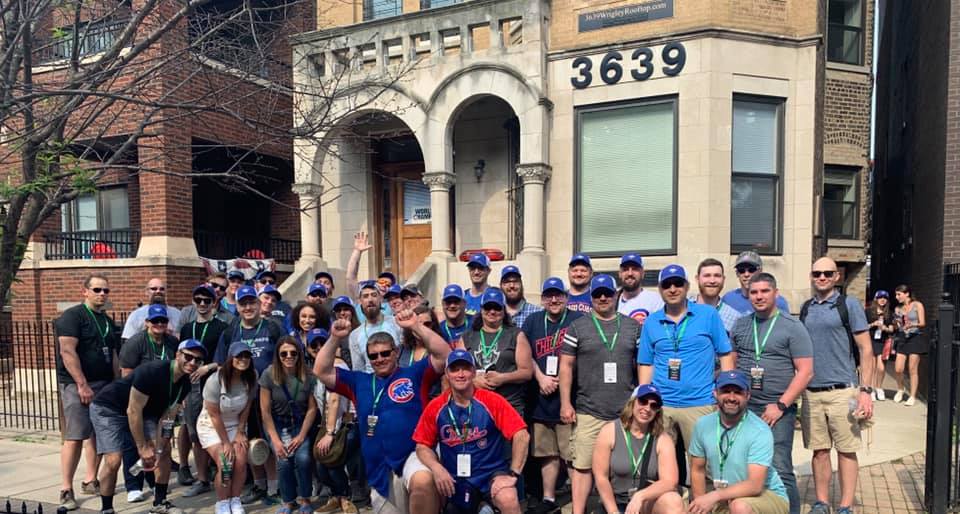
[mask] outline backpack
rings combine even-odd
[[[832,308],[836,309],[840,317],[843,326],[846,331],[848,337],[850,353],[854,360],[856,368],[860,366],[860,356],[859,349],[855,341],[853,333],[850,325],[849,312],[846,303],[846,296],[843,294],[839,294]],[[801,308],[799,318],[802,324],[804,323],[809,311],[809,307],[814,300],[811,298],[804,302]]]

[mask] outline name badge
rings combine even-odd
[[[110,347],[105,346],[103,347],[102,348],[102,352],[104,357],[107,362],[111,362],[112,360],[112,352]]]
[[[457,477],[467,478],[471,477],[471,454],[461,454],[463,453],[457,455]]]
[[[750,368],[751,388],[753,390],[763,390],[764,368],[756,367]]]
[[[557,376],[558,372],[558,364],[559,360],[557,356],[551,355],[546,358],[545,374],[549,376]]]
[[[874,331],[874,334],[873,339],[878,340],[880,340],[882,337],[882,330],[878,329]]]
[[[604,383],[608,384],[617,383],[617,362],[605,362],[604,364],[603,379]]]
[[[160,435],[162,439],[171,439],[173,435],[174,427],[174,423],[173,419],[163,419],[160,423],[161,426]]]
[[[678,381],[680,380],[681,372],[681,359],[676,358],[672,358],[668,360],[668,380]]]
[[[728,487],[729,486],[729,482],[727,480],[715,479],[714,478],[713,483],[714,489],[724,489]]]
[[[377,427],[379,417],[376,415],[367,415],[367,423],[368,425],[366,434],[369,438],[374,436],[376,425]]]

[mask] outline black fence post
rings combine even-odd
[[[952,396],[953,375],[952,371],[954,338],[953,324],[955,307],[950,303],[948,294],[944,294],[943,302],[938,307],[937,333],[931,339],[933,347],[930,352],[934,359],[931,368],[932,373],[929,390],[926,465],[925,490],[925,507],[933,514],[946,513],[950,502],[952,457],[954,453],[951,442],[953,421]]]

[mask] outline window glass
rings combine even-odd
[[[780,120],[782,102],[763,101],[758,99],[738,98],[733,103],[731,159],[732,163],[731,194],[731,250],[735,252],[751,249],[767,254],[780,253],[780,190],[782,125]]]

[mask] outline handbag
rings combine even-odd
[[[314,443],[313,452],[314,460],[319,464],[329,467],[334,467],[343,465],[346,459],[346,440],[347,434],[350,428],[344,424],[338,432],[333,437],[333,441],[327,454],[321,455],[318,445],[320,439],[326,435],[327,431],[325,426],[321,426]]]
[[[884,341],[881,356],[883,361],[889,360],[890,357],[893,350],[893,337],[887,337]]]

